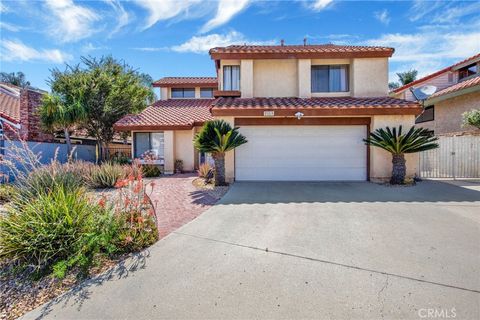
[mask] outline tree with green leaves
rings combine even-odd
[[[26,77],[24,73],[19,71],[20,72],[10,72],[12,73],[2,72],[0,74],[0,81],[3,82],[18,86],[23,88],[24,87],[30,86],[30,82],[26,80]]]
[[[106,159],[107,144],[112,141],[115,133],[113,127],[114,123],[125,115],[142,111],[154,98],[154,94],[152,88],[145,85],[145,75],[140,73],[122,61],[117,60],[110,56],[99,58],[81,57],[81,64],[74,66],[67,66],[63,72],[58,69],[52,70],[52,75],[49,81],[52,91],[65,98],[65,102],[69,105],[76,101],[80,102],[86,113],[86,119],[82,123],[82,127],[86,129],[89,135],[95,137],[99,146],[100,159]]]
[[[383,149],[392,154],[392,175],[390,181],[391,184],[404,184],[406,173],[406,161],[404,155],[408,153],[415,153],[438,148],[437,137],[433,136],[429,130],[424,128],[416,128],[412,126],[407,133],[402,133],[402,126],[399,126],[398,131],[397,128],[390,129],[389,127],[376,129],[375,131],[370,133],[368,138],[363,140],[366,144]]]
[[[406,71],[397,73],[397,75],[402,86],[410,83],[416,80],[417,79],[418,71],[414,69],[413,69]]]
[[[220,186],[225,185],[225,153],[241,145],[247,143],[246,138],[238,132],[239,128],[238,127],[232,128],[231,125],[223,120],[214,120],[206,122],[198,134],[195,136],[194,143],[195,148],[202,152],[209,153],[211,154],[215,164],[215,169],[214,178],[216,186]]]
[[[397,82],[389,82],[388,84],[389,90],[394,90],[400,87],[399,83]]]
[[[466,126],[472,126],[477,128],[480,129],[480,109],[472,109],[472,110],[465,112],[462,114],[463,120],[463,125]]]
[[[60,96],[53,94],[45,94],[42,99],[42,102],[39,108],[40,121],[43,127],[48,131],[52,132],[60,130],[64,131],[65,138],[67,145],[68,154],[70,157],[72,150],[70,135],[70,130],[74,129],[76,125],[82,123],[86,118],[86,113],[79,100],[69,104],[62,100]]]

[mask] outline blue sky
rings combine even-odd
[[[214,1],[190,0],[141,0],[123,1],[113,0],[95,1],[51,0],[47,1],[21,0],[10,1],[0,0],[0,30],[1,34],[0,53],[0,71],[23,71],[33,86],[48,90],[47,80],[52,68],[77,63],[82,55],[100,56],[111,54],[156,79],[166,76],[215,76],[214,64],[207,53],[210,47],[244,43],[265,44],[278,44],[282,38],[288,44],[300,44],[305,36],[311,44],[325,43],[392,46],[397,50],[390,62],[390,80],[396,80],[395,72],[416,68],[421,76],[480,52],[480,1],[337,1],[333,0],[289,1],[222,0]]]

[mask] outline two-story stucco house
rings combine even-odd
[[[391,96],[412,101],[416,100],[410,89],[430,85],[437,87],[437,91],[424,102],[425,110],[416,120],[417,125],[430,129],[436,134],[443,134],[463,132],[473,132],[479,130],[473,127],[462,127],[462,113],[474,109],[480,109],[480,54],[478,54],[459,62],[396,89],[392,91]]]
[[[422,108],[417,102],[388,97],[388,60],[394,52],[394,48],[380,47],[328,45],[283,45],[275,46],[235,45],[210,49],[210,55],[214,62],[217,78],[163,78],[155,83],[161,90],[161,99],[139,114],[126,116],[115,125],[117,130],[131,131],[133,135],[133,154],[138,157],[147,150],[152,149],[164,159],[165,173],[173,172],[175,159],[183,160],[185,170],[194,170],[202,157],[194,148],[192,141],[196,132],[205,121],[212,119],[222,119],[240,128],[240,132],[248,138],[248,143],[226,154],[226,175],[228,180],[364,180],[389,178],[391,173],[391,155],[382,150],[368,147],[362,141],[370,131],[380,127],[402,125],[407,128],[413,125]],[[408,176],[416,173],[417,155],[407,155]]]

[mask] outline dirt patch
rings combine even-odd
[[[63,279],[59,279],[49,276],[43,278],[37,281],[32,280],[29,272],[14,272],[14,266],[4,263],[0,263],[0,319],[5,320],[15,319],[40,306],[74,287],[85,280],[98,275],[108,270],[117,264],[119,260],[110,260],[102,257],[98,262],[98,266],[91,269],[88,278],[77,279],[77,274],[74,270]]]

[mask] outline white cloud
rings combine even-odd
[[[171,49],[167,47],[137,47],[132,49],[135,49],[133,50],[148,52],[153,52],[168,51]]]
[[[0,11],[1,13],[5,13],[9,11],[9,8],[2,2],[0,2]]]
[[[3,29],[12,32],[17,32],[23,29],[24,28],[13,24],[12,24],[1,21],[0,22],[0,29]]]
[[[22,42],[18,40],[2,40],[1,45],[1,52],[2,58],[6,61],[42,61],[56,63],[62,63],[71,59],[72,59],[72,56],[57,49],[44,49],[38,50],[33,48],[26,45]]]
[[[208,53],[209,49],[220,46],[226,46],[236,44],[243,44],[245,43],[255,45],[269,44],[273,44],[275,42],[273,40],[265,41],[258,41],[250,40],[246,39],[244,35],[236,31],[232,31],[226,34],[213,34],[202,36],[195,36],[190,39],[186,42],[180,45],[172,47],[171,50],[178,52],[190,52],[202,54],[203,53]]]
[[[90,53],[94,51],[108,49],[108,47],[104,46],[99,46],[95,45],[90,42],[82,46],[81,51],[82,53],[86,54]]]
[[[480,52],[480,31],[474,29],[470,30],[462,30],[462,32],[424,32],[409,34],[387,34],[380,37],[381,38],[367,40],[364,44],[371,45],[394,47],[395,52],[391,59],[393,67],[392,72],[390,76],[392,80],[396,80],[395,73],[413,68],[419,70],[419,77],[425,76],[442,68],[450,64],[452,60],[461,60]]]
[[[385,10],[375,12],[374,15],[374,17],[382,23],[386,25],[388,25],[390,22],[390,18],[389,13],[387,9],[383,9]]]
[[[101,18],[92,10],[86,7],[74,4],[73,0],[46,0],[46,6],[52,16],[50,20],[50,27],[48,32],[62,42],[73,42],[88,37],[96,31],[93,25],[94,22]]]
[[[320,11],[324,9],[328,6],[334,1],[332,0],[315,0],[313,4],[311,6],[312,9],[316,11]]]
[[[136,0],[136,3],[147,10],[149,13],[146,23],[143,29],[147,29],[149,28],[159,21],[167,20],[173,18],[182,13],[188,16],[190,7],[196,4],[200,3],[201,0],[184,0],[180,1],[176,0],[165,0],[161,1],[157,0]]]
[[[217,27],[226,23],[232,19],[236,15],[247,7],[251,1],[249,0],[219,0],[216,15],[210,20],[202,27],[201,32],[204,33],[209,31]]]
[[[124,27],[129,23],[131,18],[129,13],[125,10],[120,1],[116,0],[104,0],[106,3],[112,7],[116,15],[116,19],[117,23],[116,25],[110,33],[110,37],[111,36],[117,33]]]

